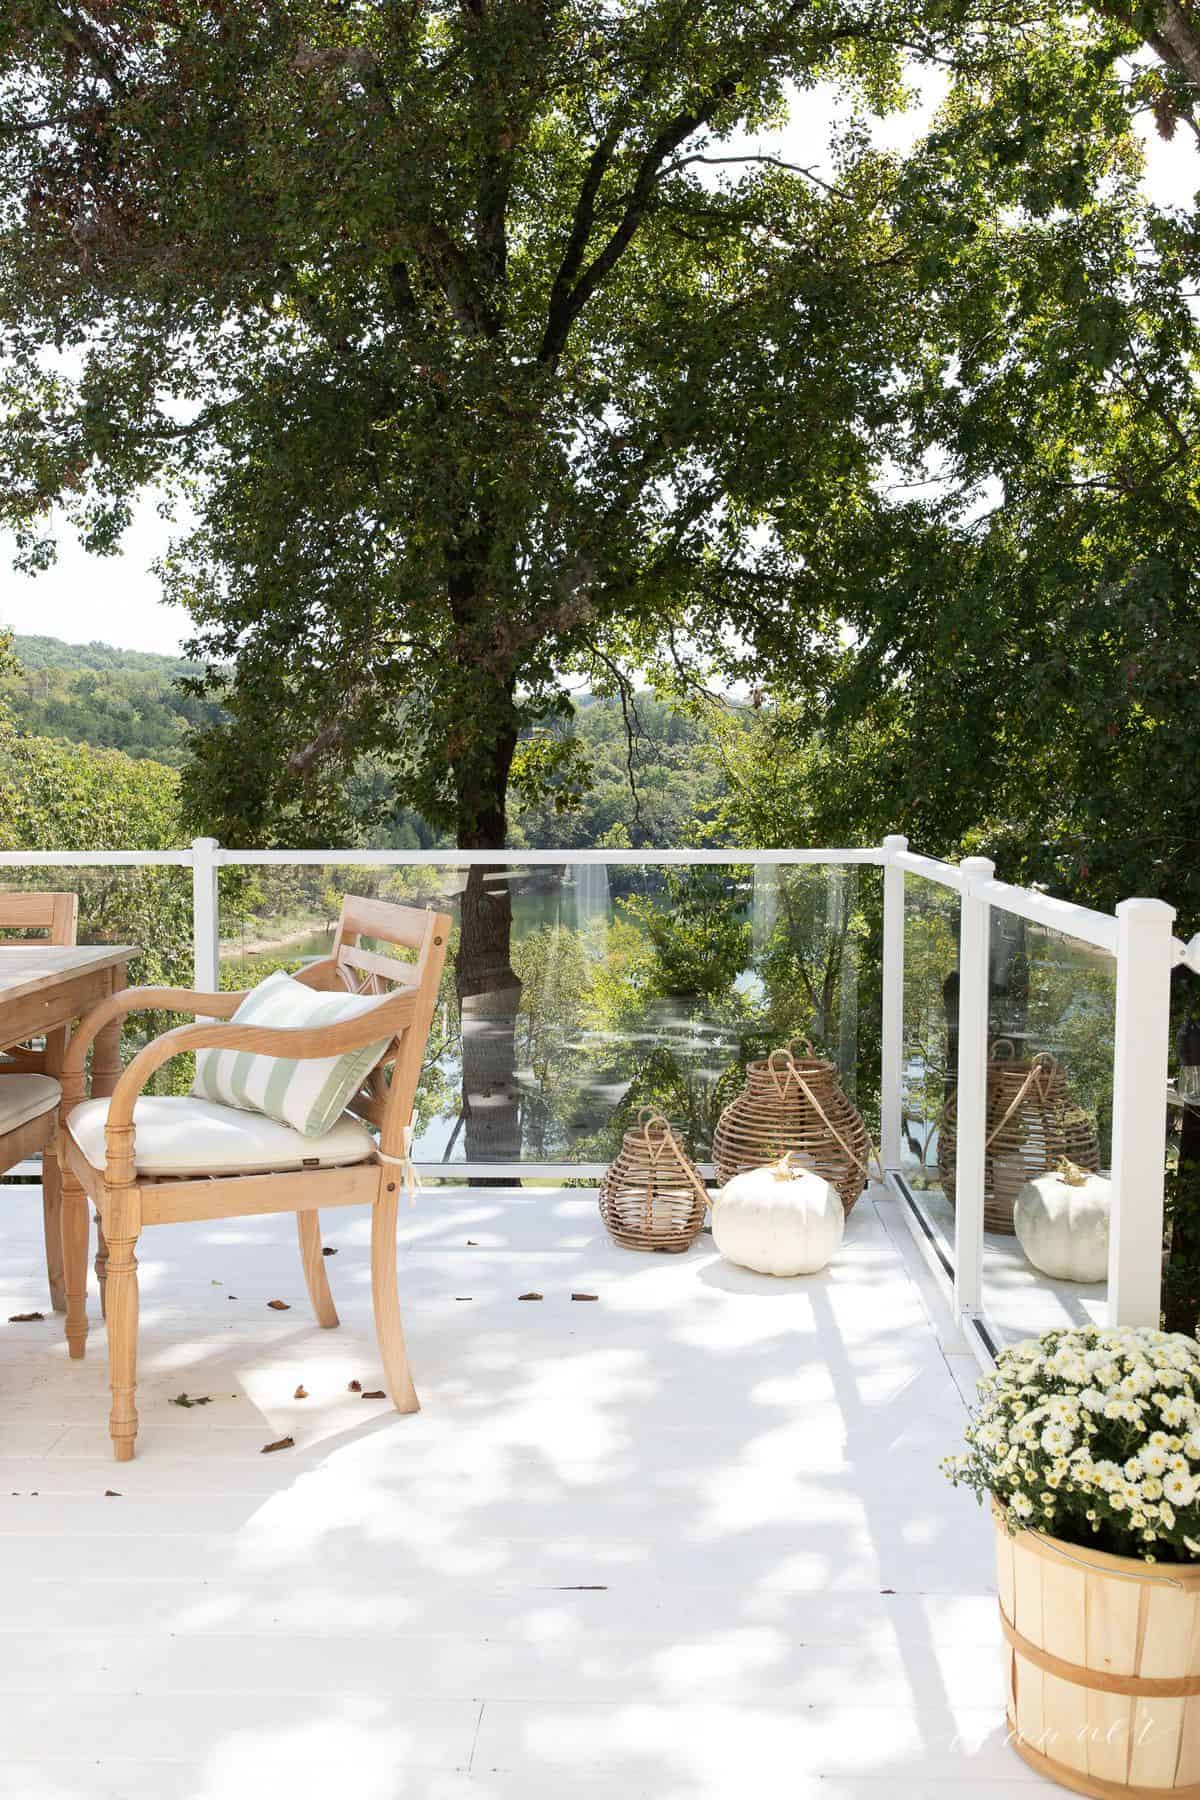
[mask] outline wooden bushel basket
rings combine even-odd
[[[1007,1235],[1014,1234],[1013,1209],[1017,1194],[1028,1181],[1055,1168],[1065,1158],[1091,1173],[1099,1173],[1099,1149],[1095,1124],[1070,1093],[1064,1068],[1049,1052],[1041,1052],[1028,1063],[1017,1062],[1012,1041],[998,1038],[992,1045],[987,1072],[984,1214],[984,1230]],[[940,1118],[938,1134],[938,1168],[943,1190],[953,1206],[955,1195],[955,1176],[957,1097],[952,1093]]]
[[[1001,1625],[1007,1644],[1007,1717],[1013,1748],[1032,1769],[1072,1791],[1109,1800],[1200,1800],[1200,1565],[1153,1563],[1107,1554],[1025,1530],[1010,1536],[998,1510],[995,1519]]]
[[[638,1125],[624,1134],[623,1147],[603,1178],[600,1190],[600,1211],[603,1222],[616,1242],[632,1249],[678,1253],[688,1249],[704,1225],[708,1195],[702,1179],[667,1120],[653,1109],[641,1108]]]
[[[838,1188],[847,1215],[867,1184],[871,1146],[865,1123],[840,1086],[836,1063],[816,1056],[808,1039],[795,1039],[763,1060],[748,1063],[744,1090],[723,1110],[714,1135],[713,1151],[718,1181],[722,1186],[740,1172],[774,1163],[789,1152]],[[794,1045],[801,1045],[805,1054],[796,1056]]]

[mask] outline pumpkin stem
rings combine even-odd
[[[1075,1186],[1086,1185],[1090,1172],[1065,1156],[1057,1160],[1056,1171],[1060,1180],[1066,1185]]]
[[[794,1151],[786,1151],[776,1162],[771,1165],[771,1171],[776,1181],[789,1181],[794,1180],[796,1175],[803,1167]]]

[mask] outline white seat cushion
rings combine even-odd
[[[325,1135],[315,1138],[306,1136],[268,1117],[190,1096],[141,1096],[134,1106],[136,1171],[148,1177],[253,1173],[299,1169],[306,1164],[327,1167],[358,1163],[372,1156],[375,1147],[373,1137],[361,1122],[345,1113]],[[95,1098],[74,1108],[67,1122],[69,1132],[93,1168],[102,1169],[106,1160],[105,1123],[110,1101]]]
[[[61,1088],[58,1080],[36,1073],[7,1073],[0,1070],[0,1134],[12,1131],[56,1107],[61,1099]]]

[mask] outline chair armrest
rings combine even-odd
[[[73,1076],[77,1078],[76,1089],[80,1092],[87,1051],[100,1031],[115,1019],[136,1011],[167,1011],[186,1012],[220,1018],[230,1018],[245,997],[246,991],[212,994],[178,988],[158,987],[142,987],[121,990],[100,1003],[87,1014],[72,1033],[63,1067],[65,1089]]]
[[[106,1120],[106,1179],[110,1185],[127,1185],[134,1180],[135,1159],[133,1114],[136,1102],[153,1072],[175,1056],[200,1049],[247,1051],[258,1054],[304,1060],[337,1056],[398,1035],[411,1023],[416,1011],[416,992],[409,990],[392,996],[354,1018],[333,1025],[284,1028],[231,1023],[186,1025],[169,1031],[145,1046],[123,1071],[110,1100]],[[172,990],[144,990],[165,993]]]

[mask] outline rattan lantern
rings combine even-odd
[[[836,1063],[817,1057],[807,1039],[795,1039],[763,1060],[749,1062],[743,1091],[723,1110],[714,1137],[714,1161],[721,1186],[742,1171],[771,1164],[790,1151],[838,1189],[847,1215],[866,1185],[871,1147],[864,1121],[840,1086]]]
[[[1092,1174],[1100,1170],[1096,1123],[1071,1095],[1063,1066],[1048,1052],[1039,1053],[1029,1062],[1018,1061],[1012,1040],[998,1038],[991,1048],[988,1064],[985,1155],[984,1230],[1014,1236],[1013,1207],[1024,1184],[1056,1168],[1064,1158]],[[955,1181],[957,1096],[952,1094],[942,1114],[938,1134],[938,1166],[942,1187],[952,1205],[955,1197]]]
[[[622,1149],[606,1174],[600,1188],[600,1215],[614,1240],[627,1248],[672,1253],[687,1251],[703,1227],[707,1205],[705,1184],[667,1120],[650,1108],[641,1109],[636,1126],[625,1133]]]

